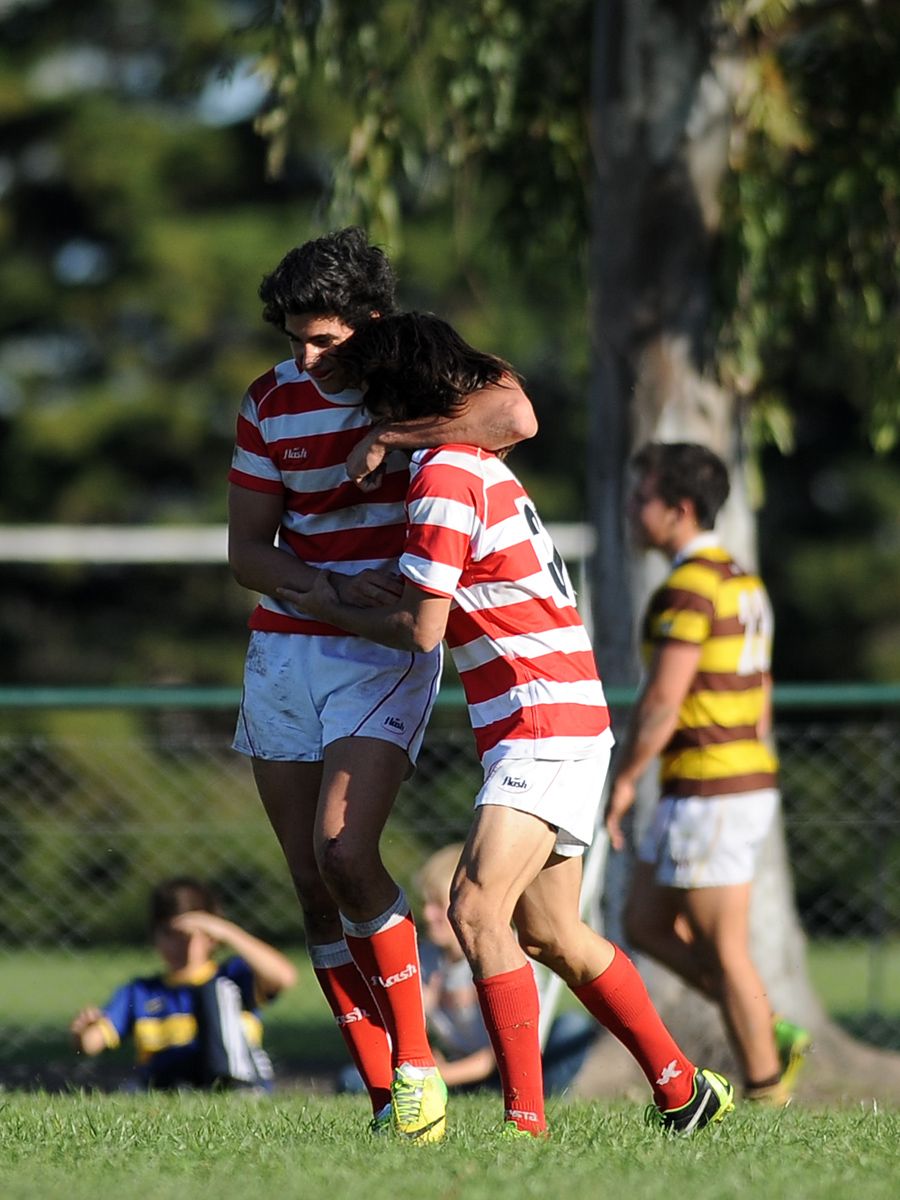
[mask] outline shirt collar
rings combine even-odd
[[[677,566],[688,559],[694,556],[697,552],[719,546],[719,539],[714,531],[704,531],[693,538],[676,554],[673,560],[673,566]]]

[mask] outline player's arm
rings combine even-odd
[[[701,644],[672,641],[662,644],[657,648],[644,686],[634,708],[623,748],[619,752],[612,789],[606,812],[606,826],[613,848],[619,850],[625,845],[620,822],[634,803],[637,783],[653,760],[663,751],[676,730],[680,710],[698,668],[701,650]]]
[[[513,376],[505,375],[495,384],[489,384],[470,395],[452,416],[428,416],[400,423],[388,422],[376,425],[354,448],[347,460],[346,468],[348,477],[364,490],[377,484],[381,465],[388,451],[424,449],[452,443],[478,446],[486,450],[499,451],[535,436],[538,426],[531,402]]]
[[[279,586],[287,586],[302,592],[310,590],[321,570],[303,563],[293,555],[278,548],[274,543],[284,512],[284,499],[281,493],[263,492],[230,484],[228,496],[228,560],[234,577],[241,586],[258,593],[274,597]],[[361,605],[385,603],[395,599],[399,591],[399,584],[386,573],[367,571],[352,576],[331,571],[328,575],[346,603]]]
[[[202,911],[194,911],[177,916],[171,920],[172,927],[186,933],[202,932],[215,940],[224,944],[245,960],[253,972],[258,990],[271,999],[280,992],[295,985],[297,978],[296,968],[280,951],[223,917]]]
[[[400,598],[389,606],[376,608],[359,608],[341,601],[325,573],[318,572],[312,590],[302,591],[287,586],[275,589],[277,596],[307,615],[327,622],[366,639],[397,649],[415,652],[428,652],[437,647],[444,635],[452,599],[427,592],[406,580]]]
[[[437,1062],[438,1054],[434,1054],[442,1079],[448,1087],[458,1087],[481,1082],[489,1078],[496,1068],[496,1062],[492,1049],[488,1046],[456,1060],[448,1060],[441,1055],[441,1061]]]

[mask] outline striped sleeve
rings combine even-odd
[[[231,468],[228,478],[231,483],[253,490],[280,493],[285,490],[280,468],[272,458],[261,428],[257,401],[254,394],[254,386],[244,396],[237,418],[236,436]]]
[[[483,485],[478,460],[470,454],[456,455],[446,447],[436,451],[421,452],[413,458],[411,481],[407,497],[407,540],[400,562],[400,571],[423,590],[451,598],[455,594],[463,571],[468,561],[484,510]]]
[[[689,561],[675,569],[665,584],[654,596],[648,613],[646,635],[651,643],[678,642],[701,645],[709,638],[715,613],[715,599],[719,581],[718,573],[699,563]]]

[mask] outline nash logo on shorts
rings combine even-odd
[[[510,790],[521,791],[528,790],[529,784],[526,779],[507,775],[501,781],[501,787]]]
[[[389,716],[385,718],[383,723],[385,727],[388,727],[401,733],[405,732],[405,724],[399,717]]]

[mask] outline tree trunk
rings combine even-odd
[[[755,527],[746,484],[746,462],[740,406],[719,386],[712,357],[711,308],[719,214],[718,197],[727,168],[735,90],[742,64],[721,30],[714,29],[707,0],[598,0],[595,13],[592,147],[595,167],[591,276],[594,376],[591,390],[589,505],[598,536],[591,577],[593,634],[601,674],[609,685],[634,685],[638,675],[634,621],[667,568],[660,557],[635,556],[628,543],[623,518],[628,456],[645,440],[691,440],[711,446],[729,465],[733,491],[717,528],[734,556],[751,568],[756,562]],[[766,844],[755,886],[751,918],[753,952],[775,1009],[812,1030],[818,1049],[802,1081],[810,1094],[900,1096],[900,1056],[882,1054],[852,1041],[829,1022],[810,985],[781,823]],[[716,1009],[662,968],[642,958],[640,965],[664,1018],[695,1060],[733,1072],[736,1068]],[[577,1081],[581,1094],[596,1095],[647,1087],[628,1056],[612,1039],[603,1038]],[[626,856],[610,856],[603,923],[611,938],[621,937],[620,906],[628,874]],[[657,796],[650,772],[643,782],[635,823],[637,837]],[[619,729],[625,714],[613,713]]]

